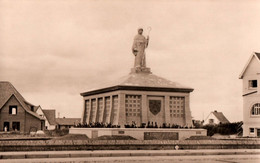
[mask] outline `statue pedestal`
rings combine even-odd
[[[151,69],[146,67],[134,67],[136,68],[131,68],[131,73],[151,73]]]

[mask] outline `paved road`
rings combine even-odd
[[[214,155],[206,156],[208,155],[204,156],[152,156],[148,156],[120,157],[106,157],[76,158],[55,158],[33,159],[24,159],[4,160],[0,161],[2,163],[35,163],[55,163],[59,162],[66,163],[71,163],[71,162],[75,163],[79,162],[83,163],[140,163],[138,162],[145,163],[170,163],[174,162],[189,163],[189,162],[194,163],[244,163],[259,163],[260,161],[260,155]]]
[[[184,163],[188,162],[197,163],[207,162],[212,163],[221,163],[219,162],[228,163],[260,163],[260,149],[222,149],[220,150],[157,150],[122,150],[88,151],[39,151],[17,152],[0,152],[0,163],[17,162],[17,163],[30,162],[39,162],[43,163],[52,162],[58,163],[57,162],[74,162],[107,163],[118,163],[122,162],[127,163],[158,163],[162,162],[163,163],[180,162]]]

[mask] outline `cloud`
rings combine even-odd
[[[258,40],[260,25],[258,20],[259,14],[259,2],[254,1],[250,2],[236,1],[201,1],[197,2],[189,1],[120,1],[100,1],[0,1],[0,80],[9,80],[30,101],[40,104],[47,108],[59,109],[66,116],[71,114],[71,109],[78,109],[74,117],[81,117],[82,102],[79,93],[94,87],[105,81],[115,80],[129,73],[133,64],[134,58],[131,52],[132,41],[138,27],[142,26],[146,35],[147,27],[151,26],[150,41],[147,51],[147,64],[155,74],[191,87],[195,89],[191,96],[191,107],[193,115],[197,119],[201,117],[202,110],[206,114],[213,110],[223,110],[224,114],[232,120],[236,121],[242,119],[242,114],[233,117],[232,113],[242,112],[241,83],[238,76],[252,51],[259,51],[260,44]]]

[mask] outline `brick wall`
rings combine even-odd
[[[13,122],[20,122],[20,132],[25,133],[29,133],[31,127],[35,127],[38,130],[42,129],[41,128],[41,121],[24,110],[24,109],[14,96],[12,96],[8,101],[2,108],[0,111],[0,130],[3,131],[4,129],[4,122],[9,122],[9,131],[12,131],[12,126]],[[11,106],[17,106],[17,114],[15,115],[9,114],[9,106],[13,105]]]
[[[27,113],[26,115],[25,128],[25,132],[28,133],[31,131],[39,130],[43,130],[41,128],[41,121],[37,118],[32,115]]]
[[[15,122],[20,122],[20,130],[21,132],[25,132],[24,123],[25,125],[25,114],[26,114],[24,109],[23,108],[14,96],[12,96],[9,100],[2,108],[0,111],[0,130],[3,131],[4,129],[4,122],[9,122],[10,131],[12,131],[12,123]],[[17,113],[18,114],[14,115],[9,114],[9,107],[10,105],[14,105],[17,106]]]
[[[22,141],[1,141],[0,146],[0,151],[44,151],[52,151],[73,150],[141,150],[171,150],[175,149],[175,146],[178,145],[180,149],[237,149],[260,149],[260,140],[249,140],[251,139],[242,140],[236,139],[238,140],[186,140],[182,141],[174,140],[38,140],[40,141],[35,140],[31,141],[32,140]]]

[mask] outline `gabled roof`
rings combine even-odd
[[[224,116],[222,112],[219,112],[215,111],[211,113],[213,113],[214,116],[215,114],[215,117],[220,121],[218,122],[225,123],[230,123],[226,117]]]
[[[146,91],[164,91],[173,92],[171,91],[180,92],[192,92],[193,90],[194,89],[180,84],[176,82],[173,82],[164,78],[158,76],[153,74],[150,72],[145,72],[133,73],[133,72],[123,77],[110,83],[107,83],[100,86],[99,89],[93,89],[83,93],[81,93],[82,96],[86,96],[98,93],[100,93],[118,90],[137,90],[135,89]]]
[[[6,102],[11,96],[13,94],[19,99],[22,101],[26,101],[25,100],[21,95],[10,82],[2,81],[0,81],[0,110]]]
[[[46,110],[44,109],[42,110],[46,118],[50,125],[56,125],[57,124],[55,120],[55,110]]]
[[[58,125],[74,125],[80,123],[81,119],[79,118],[56,118],[56,121]]]
[[[18,101],[24,109],[27,112],[37,118],[41,120],[43,120],[45,119],[39,116],[39,115],[34,112],[31,111],[27,104],[29,103],[22,97],[22,96],[15,88],[10,82],[4,81],[0,81],[0,109],[7,103],[12,96],[14,96]]]
[[[38,107],[39,106],[36,106],[25,100],[24,102],[28,107],[28,109],[29,107],[31,111],[36,112],[36,111]]]
[[[34,112],[37,112],[38,108],[39,109],[43,110],[42,109],[40,105],[38,106],[36,106]]]
[[[259,61],[259,65],[260,63],[260,53],[254,52],[253,52],[245,66],[239,77],[239,79],[242,79],[246,70],[248,67],[252,59],[255,58]]]

